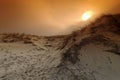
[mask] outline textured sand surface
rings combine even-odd
[[[33,36],[21,34],[1,34],[0,37],[0,80],[120,80],[120,32],[119,19],[118,21],[115,15],[113,20],[110,16],[106,16],[101,19],[97,19],[99,23],[94,23],[88,27],[82,30],[77,31],[72,34],[64,36],[48,37],[43,37]]]

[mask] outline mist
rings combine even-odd
[[[32,34],[42,36],[61,35],[68,34],[77,29],[79,29],[86,25],[92,21],[96,18],[104,14],[113,14],[120,13],[119,4],[120,6],[120,1],[110,0],[9,0],[1,0],[0,3],[0,33],[21,33]],[[91,10],[95,13],[94,14],[91,20],[85,22],[81,21],[81,16],[86,10]],[[75,25],[81,25],[77,27]]]

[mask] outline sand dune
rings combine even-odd
[[[41,37],[33,35],[17,34],[1,34],[0,37],[0,80],[120,80],[120,63],[119,65],[120,57],[120,15],[105,15],[98,19],[93,23],[92,23],[84,28],[84,29],[76,31],[69,35],[59,36],[45,37]]]

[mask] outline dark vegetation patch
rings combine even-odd
[[[65,61],[69,62],[68,61],[72,63],[73,64],[74,64],[78,61],[80,61],[79,57],[81,48],[87,45],[92,43],[96,45],[102,44],[106,46],[116,47],[114,46],[117,44],[114,43],[109,39],[101,35],[95,35],[93,36],[92,34],[92,36],[82,39],[79,43],[75,44],[72,46],[71,45],[71,49],[70,47],[66,52],[62,54],[62,62],[67,62]],[[119,54],[119,52],[114,52],[117,54]]]
[[[120,46],[116,45],[110,50],[105,50],[106,52],[110,52],[116,54],[116,55],[120,55]]]

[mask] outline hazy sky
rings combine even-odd
[[[80,22],[81,15],[86,11],[88,10],[92,10],[94,13],[94,17],[98,16],[98,14],[119,13],[120,13],[120,7],[119,9],[120,4],[120,0],[0,0],[0,32],[13,32],[11,33],[18,32],[22,32],[30,34],[45,35],[50,35],[63,34],[69,32],[71,32],[69,31],[75,28],[69,26],[76,24]]]

